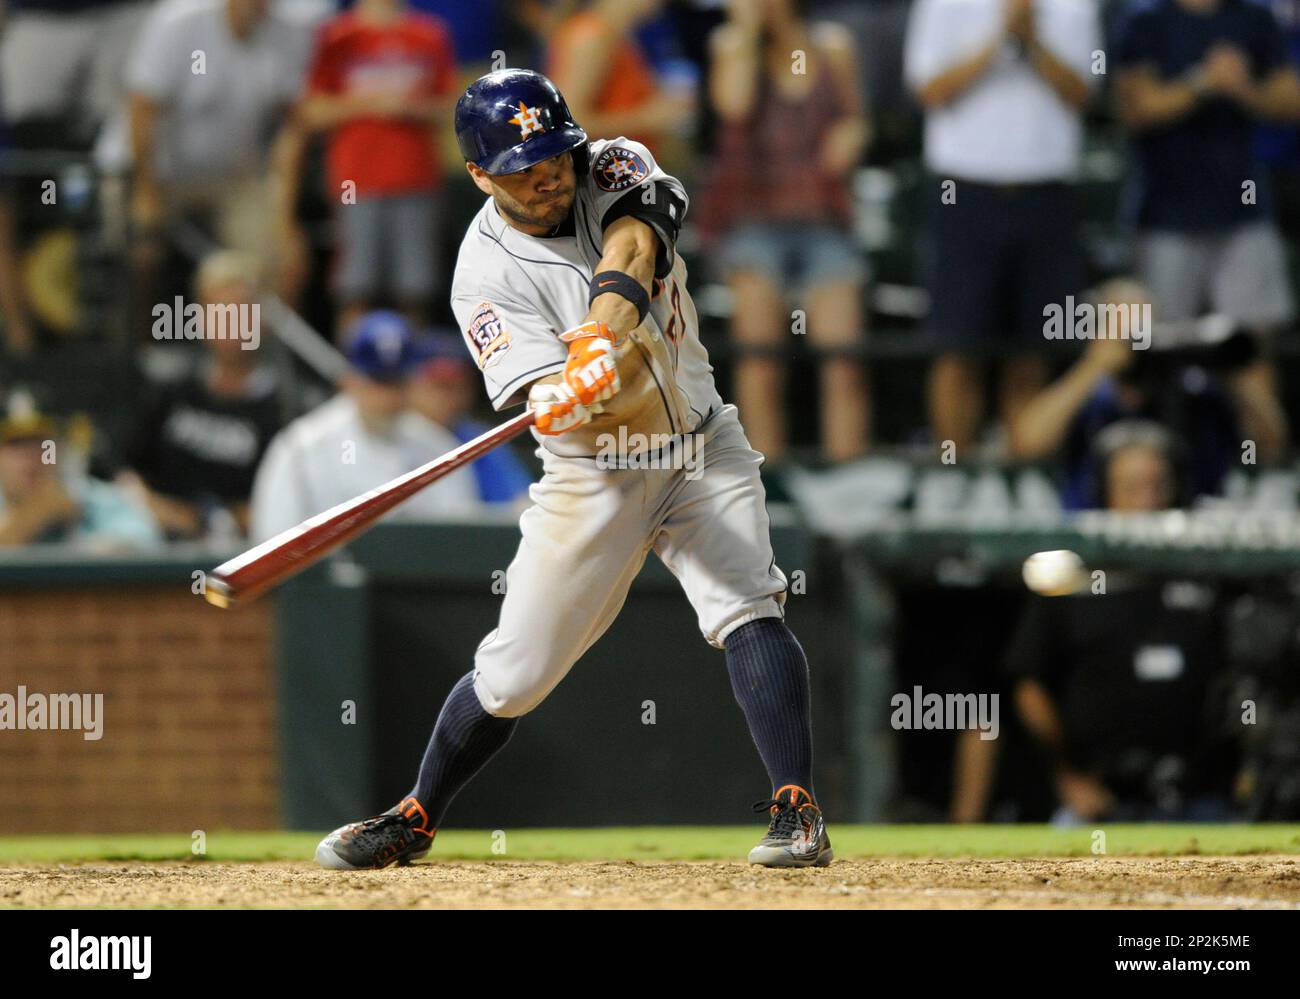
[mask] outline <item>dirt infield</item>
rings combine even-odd
[[[1300,908],[1300,856],[1209,857],[1178,858],[984,859],[861,859],[838,861],[827,869],[784,871],[753,868],[740,863],[606,862],[602,863],[438,862],[378,872],[338,873],[322,871],[307,863],[130,862],[0,867],[0,908],[117,907],[296,908],[771,908],[777,886],[781,908]]]

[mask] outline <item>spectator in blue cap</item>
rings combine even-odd
[[[406,320],[395,312],[379,311],[363,315],[349,335],[347,350],[350,369],[340,381],[340,394],[288,425],[272,442],[255,478],[252,501],[252,536],[262,541],[454,449],[461,442],[449,431],[408,408],[410,379],[430,357],[428,344],[416,337]],[[481,507],[473,471],[461,469],[423,490],[388,515],[393,520],[433,520],[474,516]]]

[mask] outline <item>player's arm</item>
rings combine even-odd
[[[651,284],[660,247],[659,238],[647,224],[630,216],[621,216],[604,229],[604,251],[589,287],[589,311],[583,323],[561,334],[560,339],[569,345],[563,377],[550,384],[542,378],[530,392],[530,401],[538,412],[538,426],[542,433],[554,432],[544,420],[549,413],[565,416],[556,423],[568,429],[589,419],[588,410],[616,394],[621,387],[617,367],[617,348],[644,319],[649,308]],[[577,406],[577,422],[569,421],[569,403]]]
[[[627,290],[617,278],[601,278],[602,273],[613,272],[631,277],[649,298],[660,249],[660,237],[644,222],[630,215],[616,218],[604,231],[604,252],[595,272],[597,277],[593,282],[593,295],[587,317],[587,322],[604,322],[619,338],[639,326],[644,317],[633,297],[628,297]],[[600,291],[601,282],[607,282],[608,291]]]
[[[665,255],[664,242],[655,228],[630,214],[611,213],[612,220],[604,227],[603,252],[591,282],[588,313],[583,323],[561,334],[560,339],[568,344],[568,355],[562,376],[540,379],[530,388],[529,400],[538,417],[537,427],[541,433],[562,433],[588,421],[598,405],[618,392],[620,383],[617,366],[617,348],[631,331],[643,322],[650,305],[650,287]]]

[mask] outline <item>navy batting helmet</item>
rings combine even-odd
[[[573,118],[562,95],[550,80],[533,70],[506,69],[490,73],[476,80],[459,99],[455,112],[455,127],[458,144],[463,157],[493,176],[516,173],[559,154],[585,146],[587,135]]]

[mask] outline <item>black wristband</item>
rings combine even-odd
[[[623,297],[638,309],[638,325],[643,322],[650,308],[650,296],[641,283],[626,273],[613,270],[608,270],[594,274],[589,287],[589,307],[596,297],[608,293],[614,293]]]

